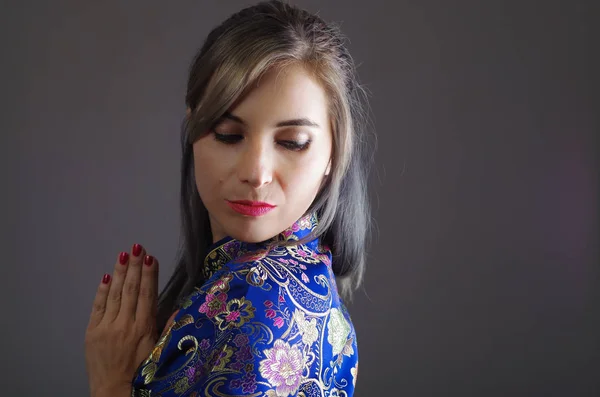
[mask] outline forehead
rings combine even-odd
[[[315,77],[307,72],[305,68],[299,65],[291,65],[286,67],[272,68],[266,72],[251,86],[249,91],[229,110],[233,113],[247,121],[249,124],[266,122],[270,122],[275,119],[292,118],[310,118],[322,125],[326,125],[328,118],[328,103],[325,91]]]

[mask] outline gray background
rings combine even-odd
[[[598,8],[593,1],[313,1],[295,3],[341,23],[369,91],[379,139],[376,171],[372,177],[374,216],[378,224],[364,289],[349,307],[359,336],[360,368],[356,396],[600,396],[598,165],[599,161],[598,78]],[[74,1],[3,1],[0,14],[2,95],[1,135],[2,163],[2,300],[3,304],[1,396],[81,396],[89,393],[84,365],[83,338],[95,289],[103,273],[111,270],[118,253],[138,241],[161,261],[160,287],[172,269],[178,237],[179,127],[183,114],[187,66],[209,30],[249,1],[178,1],[94,2]]]

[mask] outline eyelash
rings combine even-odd
[[[243,135],[235,134],[222,134],[212,131],[216,141],[231,145],[235,144],[244,139]],[[277,142],[285,148],[292,151],[301,151],[305,150],[310,146],[311,141],[310,139],[305,142],[301,144],[297,142],[287,140]]]

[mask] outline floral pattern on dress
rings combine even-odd
[[[306,361],[300,349],[294,345],[290,345],[281,339],[277,339],[274,344],[272,349],[264,349],[263,354],[266,358],[261,361],[259,369],[261,376],[265,378],[270,384],[276,388],[276,395],[280,397],[285,397],[296,394],[301,382],[304,366]]]
[[[173,322],[165,331],[150,356],[140,365],[133,381],[133,396],[237,396],[244,395],[274,397],[301,396],[308,397],[353,396],[358,368],[358,356],[355,331],[346,308],[338,296],[331,264],[331,251],[316,239],[303,244],[283,247],[274,246],[273,241],[299,241],[317,226],[317,218],[315,213],[305,215],[274,239],[261,243],[243,243],[228,237],[213,245],[204,263],[210,279],[193,291],[176,313]]]

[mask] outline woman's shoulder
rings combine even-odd
[[[326,396],[330,393],[320,394],[333,382],[346,385],[345,391],[351,391],[355,377],[358,355],[354,328],[344,306],[339,299],[330,267],[330,255],[299,244],[294,247],[280,247],[263,254],[255,253],[241,261],[226,264],[214,274],[208,282],[194,291],[175,317],[154,360],[148,362],[140,371],[137,386],[160,390],[179,384],[173,390],[176,395],[194,390],[202,395],[212,393],[230,395],[275,390],[284,396],[302,391],[308,395]],[[192,363],[190,369],[184,366],[186,362]]]
[[[302,390],[311,395],[313,386],[327,378],[334,378],[318,386],[324,390],[327,383],[333,381],[348,385],[353,384],[358,358],[356,333],[347,310],[338,295],[331,267],[331,255],[301,245],[278,248],[260,257],[255,256],[238,263],[225,266],[198,301],[199,311],[212,319],[218,329],[231,329],[233,343],[228,346],[236,353],[246,342],[255,347],[246,358],[255,363],[255,378],[273,387],[278,384],[289,384],[289,394]],[[279,367],[292,368],[289,378],[281,379],[282,374],[272,370]],[[241,381],[233,377],[229,387],[239,386]],[[241,364],[231,362],[234,370]]]

